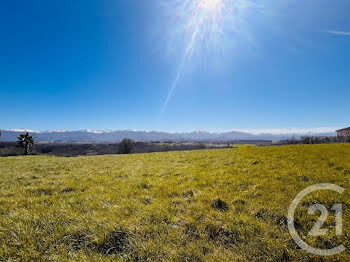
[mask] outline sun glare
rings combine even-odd
[[[177,34],[171,38],[182,53],[179,62],[178,69],[162,108],[161,112],[164,112],[181,78],[187,63],[194,57],[201,58],[207,54],[216,52],[222,54],[224,49],[228,48],[233,49],[235,44],[239,39],[240,34],[248,35],[247,31],[244,25],[245,20],[243,16],[246,9],[257,9],[261,8],[251,0],[167,0],[173,4],[169,9],[174,13],[175,21],[171,26],[177,25],[171,30]]]
[[[219,8],[220,4],[221,4],[222,0],[199,0],[199,4],[198,7],[204,10],[209,11],[214,11]]]

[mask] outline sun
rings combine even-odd
[[[223,0],[199,0],[199,2],[198,7],[203,10],[208,11],[214,11],[218,9],[221,4]]]
[[[161,115],[165,110],[170,100],[183,75],[187,63],[195,60],[194,57],[199,58],[202,62],[202,57],[208,57],[212,54],[218,55],[222,55],[226,49],[232,51],[239,39],[240,35],[247,35],[250,33],[243,27],[245,23],[244,11],[247,9],[256,10],[261,9],[260,5],[254,4],[255,0],[161,0],[169,3],[169,8],[174,14],[174,24],[178,27],[171,31],[175,32],[175,37],[172,38],[174,43],[180,48],[175,50],[180,50],[179,63],[174,79],[171,85],[161,110]]]

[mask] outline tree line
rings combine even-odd
[[[17,138],[17,146],[21,148],[23,148],[23,154],[25,155],[29,155],[32,151],[34,148],[35,144],[35,140],[34,136],[29,134],[29,132],[24,132],[26,133],[20,134]],[[133,151],[135,143],[132,139],[124,138],[119,144],[119,153],[124,154],[129,154]],[[0,138],[1,136],[1,129],[0,131]]]
[[[321,144],[340,143],[346,143],[350,142],[350,137],[345,137],[327,136],[303,136],[299,138],[297,138],[293,137],[289,139],[283,140],[282,139],[281,144]]]

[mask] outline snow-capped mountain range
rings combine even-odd
[[[0,141],[4,141],[8,142],[17,140],[18,135],[24,132],[28,132],[34,135],[36,141],[59,142],[116,142],[121,140],[124,138],[129,138],[138,141],[146,142],[155,141],[164,141],[168,140],[175,141],[217,141],[240,140],[278,140],[307,135],[328,136],[336,136],[335,131],[326,129],[304,130],[295,130],[291,129],[291,133],[287,130],[283,130],[279,133],[275,131],[266,133],[249,132],[237,131],[217,132],[200,131],[169,133],[171,132],[148,131],[122,130],[88,130],[90,129],[76,131],[62,130],[40,131],[21,129],[10,129],[8,130],[2,130]]]

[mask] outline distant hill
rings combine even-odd
[[[28,132],[34,135],[36,141],[41,142],[47,141],[48,142],[116,142],[121,140],[124,138],[129,138],[139,142],[162,141],[216,141],[239,140],[279,140],[294,137],[299,137],[303,135],[335,136],[335,133],[318,133],[296,134],[253,134],[235,131],[225,132],[210,132],[202,131],[173,133],[153,131],[138,131],[126,130],[104,131],[87,130],[73,131],[33,131],[29,130]],[[19,134],[27,131],[27,130],[2,130],[2,134],[0,141],[5,141],[7,142],[16,141]]]

